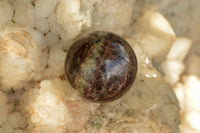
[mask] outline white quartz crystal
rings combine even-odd
[[[13,8],[11,4],[6,0],[1,0],[0,3],[0,19],[1,17],[0,21],[0,25],[1,25],[8,21],[11,21],[13,13]]]
[[[0,3],[0,105],[0,133],[71,133],[75,132],[82,133],[127,133],[131,132],[138,133],[179,133],[178,125],[179,123],[179,108],[177,99],[172,89],[168,83],[178,81],[181,74],[185,67],[183,61],[187,54],[191,43],[189,39],[182,38],[176,39],[175,33],[170,25],[163,15],[150,4],[143,1],[129,0],[1,0]],[[122,97],[110,103],[94,103],[80,97],[69,84],[65,77],[64,66],[66,54],[73,43],[80,36],[98,30],[109,31],[121,36],[129,43],[136,54],[138,63],[138,72],[134,83],[130,90]],[[197,115],[188,116],[188,121],[192,118]],[[157,69],[163,67],[162,74]],[[198,60],[199,59],[194,57],[188,60]],[[193,64],[196,71],[198,65]],[[177,54],[173,53],[178,49]],[[192,125],[195,129],[197,125]]]

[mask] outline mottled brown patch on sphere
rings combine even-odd
[[[78,40],[72,45],[68,52],[65,63],[65,69],[66,75],[72,87],[78,91],[82,97],[95,102],[103,102],[112,101],[118,98],[128,91],[133,83],[136,76],[137,70],[137,60],[134,52],[127,42],[120,37],[112,33],[108,32],[101,32],[97,31],[99,32],[94,32],[89,35]]]

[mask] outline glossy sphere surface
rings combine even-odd
[[[96,102],[105,102],[112,101],[118,98],[128,91],[133,83],[136,76],[137,70],[137,62],[135,54],[132,49],[127,42],[120,37],[112,33],[108,32],[102,32],[94,32],[76,41],[71,47],[68,52],[65,63],[65,69],[66,75],[70,84],[71,84],[73,88],[77,90],[81,96],[89,100]]]

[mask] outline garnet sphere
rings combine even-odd
[[[112,101],[120,97],[129,90],[136,76],[137,70],[137,60],[134,52],[126,41],[120,37],[110,32],[105,32],[97,31],[87,35],[77,40],[70,48],[67,55],[65,63],[65,72],[69,82],[74,89],[78,91],[81,96],[91,101],[96,102],[107,102]]]

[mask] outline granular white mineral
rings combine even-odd
[[[178,101],[172,89],[163,76],[156,68],[160,68],[176,38],[173,30],[165,18],[149,4],[132,0],[38,0],[1,0],[0,3],[0,101],[0,133],[105,133],[179,133],[179,110]],[[138,62],[138,73],[135,82],[129,92],[118,100],[108,103],[93,103],[78,96],[71,87],[64,77],[64,61],[69,47],[76,38],[83,33],[91,32],[96,30],[110,31],[119,35],[128,41],[136,54]]]

